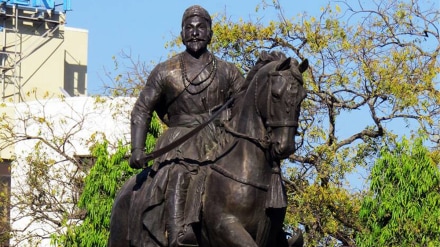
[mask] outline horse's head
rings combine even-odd
[[[295,60],[290,58],[283,59],[269,63],[269,70],[267,73],[266,85],[258,93],[256,100],[257,109],[262,119],[266,129],[266,138],[270,142],[271,155],[275,158],[283,159],[286,158],[295,151],[295,136],[297,133],[301,103],[306,96],[306,92],[303,86],[303,81],[302,74],[308,67],[308,60],[299,63]]]

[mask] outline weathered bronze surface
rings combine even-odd
[[[158,65],[151,73],[132,111],[132,155],[130,163],[133,167],[143,167],[145,159],[145,140],[152,112],[156,111],[162,121],[170,127],[158,140],[156,149],[167,146],[210,118],[214,112],[230,99],[235,99],[232,107],[221,112],[220,116],[179,146],[156,159],[153,166],[144,170],[125,184],[115,200],[112,212],[109,246],[301,246],[300,241],[288,240],[282,228],[287,201],[280,173],[280,161],[295,151],[294,137],[297,130],[301,103],[306,95],[301,74],[308,68],[308,61],[300,63],[278,52],[263,53],[245,80],[234,65],[217,58],[206,49],[212,37],[211,19],[207,11],[199,6],[191,6],[185,12],[182,19],[182,38],[187,50]]]

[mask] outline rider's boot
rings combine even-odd
[[[169,182],[167,188],[166,194],[168,217],[166,227],[167,229],[169,246],[171,247],[188,246],[184,244],[186,243],[184,229],[184,215],[186,199],[187,191],[190,179],[189,175],[186,171],[182,171],[177,167],[175,167],[174,171],[171,171]],[[179,243],[177,239],[180,239],[183,238],[184,243]]]

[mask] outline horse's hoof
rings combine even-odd
[[[303,247],[304,243],[304,241],[303,236],[301,231],[295,231],[293,235],[288,239],[288,246],[291,247]]]
[[[194,232],[191,226],[186,226],[184,232],[180,233],[179,234],[177,239],[178,245],[180,247],[194,247],[198,246],[197,240]]]

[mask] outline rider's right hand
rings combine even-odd
[[[146,164],[144,164],[146,159],[146,154],[143,149],[139,149],[137,148],[133,150],[132,149],[132,154],[130,158],[130,167],[137,169],[144,168]]]

